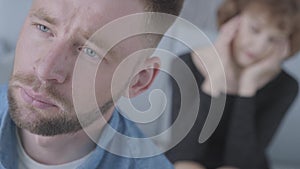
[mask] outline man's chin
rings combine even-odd
[[[27,130],[31,133],[38,135],[45,136],[53,136],[65,134],[70,134],[75,133],[80,130],[82,129],[82,127],[78,121],[66,121],[62,119],[52,119],[38,118],[33,116],[28,118],[26,117],[20,118],[15,116],[12,112],[11,115],[12,119],[18,128]]]
[[[78,121],[76,117],[67,118],[65,113],[62,113],[50,111],[42,111],[37,109],[33,107],[21,105],[19,106],[15,99],[11,96],[9,96],[9,104],[10,108],[9,112],[12,120],[13,120],[17,127],[27,130],[34,134],[45,136],[52,136],[64,134],[69,134],[74,133],[82,129],[80,122]]]

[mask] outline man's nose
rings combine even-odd
[[[37,76],[41,82],[48,82],[50,81],[58,83],[64,83],[66,80],[71,71],[72,62],[71,61],[71,57],[70,57],[72,54],[70,46],[64,43],[57,43],[49,49],[46,53],[40,53],[40,57],[35,61],[34,66],[34,70]]]

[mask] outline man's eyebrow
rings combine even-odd
[[[101,51],[104,52],[104,51],[107,52],[106,55],[110,55],[111,58],[115,58],[116,60],[118,58],[115,46],[110,45],[106,40],[101,38],[97,38],[97,36],[90,36],[90,38],[85,38],[87,37],[89,37],[87,36],[91,34],[87,32],[85,32],[86,34],[82,36],[86,36],[84,38],[87,44],[89,44]],[[84,33],[84,31],[81,32]]]
[[[31,18],[34,17],[47,22],[54,25],[58,23],[57,19],[54,18],[50,16],[50,15],[45,9],[41,8],[36,10],[35,10],[29,13],[31,14],[29,15]]]
[[[104,49],[108,49],[110,47],[108,43],[103,39],[99,37],[97,37],[97,32],[96,35],[94,31],[89,31],[81,29],[78,32],[84,39],[86,42],[91,43],[95,45],[99,48]]]
[[[115,58],[116,56],[116,52],[114,46],[109,45],[105,40],[101,39],[94,38],[90,38],[87,42],[88,42],[96,46],[97,48],[102,50],[103,51],[109,52],[107,54],[111,55],[109,56]]]
[[[83,36],[84,40],[89,40],[93,34],[93,32],[91,32],[84,30],[82,30],[82,29],[78,31],[79,34]]]

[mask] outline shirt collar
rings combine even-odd
[[[7,99],[6,101],[5,106],[1,108],[4,113],[1,124],[2,124],[0,130],[0,161],[3,167],[6,168],[17,168],[18,160],[17,150],[16,147],[17,143],[16,130],[16,126],[14,122],[12,120],[9,113]],[[97,167],[100,163],[104,155],[105,151],[106,150],[101,147],[106,147],[110,142],[113,139],[115,132],[111,132],[110,127],[114,129],[118,128],[120,118],[119,115],[118,111],[115,109],[110,120],[109,120],[107,125],[104,128],[102,133],[101,134],[98,144],[96,148],[92,153],[92,154],[80,168],[92,169]]]
[[[17,151],[16,147],[17,143],[16,133],[16,127],[13,121],[12,121],[8,111],[8,107],[6,107],[4,111],[5,114],[4,115],[1,124],[2,124],[0,130],[0,160],[4,168],[17,168],[17,164],[16,161],[18,161]]]
[[[109,146],[110,143],[115,135],[116,132],[112,132],[111,129],[113,129],[117,130],[119,126],[120,116],[118,111],[117,110],[115,108],[111,118],[105,126],[101,133],[100,138],[97,144],[97,146],[92,155],[87,159],[85,163],[84,163],[78,168],[87,169],[96,169],[100,164],[104,156],[107,152],[105,148],[105,147]]]

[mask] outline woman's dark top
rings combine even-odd
[[[226,102],[222,118],[217,128],[210,138],[204,143],[200,144],[198,140],[200,133],[208,113],[210,105],[211,97],[201,90],[201,85],[205,78],[199,72],[193,62],[190,54],[186,54],[179,57],[189,66],[198,84],[200,99],[200,103],[199,112],[195,123],[193,127],[186,137],[176,146],[166,153],[167,157],[173,162],[184,160],[189,160],[200,163],[209,169],[214,169],[218,167],[226,165],[238,167],[241,169],[265,169],[269,168],[265,151],[285,114],[298,93],[298,84],[296,80],[283,71],[271,81],[257,92],[256,96],[250,97],[243,97],[231,95],[227,95]],[[180,105],[180,93],[176,84],[172,82],[173,91],[172,102],[172,117],[173,121],[176,119]],[[175,70],[176,66],[172,65]]]

